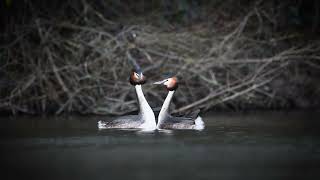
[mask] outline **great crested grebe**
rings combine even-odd
[[[178,82],[177,78],[173,76],[173,77],[168,78],[161,81],[156,82],[153,84],[161,84],[165,85],[167,90],[169,91],[167,96],[163,104],[158,117],[157,129],[190,129],[203,130],[205,126],[204,122],[200,116],[198,116],[198,111],[195,116],[191,117],[176,117],[172,116],[169,112],[169,108],[173,95],[175,91],[178,87]]]
[[[141,71],[134,71],[134,69],[131,73],[130,78],[130,82],[135,88],[139,106],[139,110],[140,110],[138,115],[134,115],[122,116],[112,121],[99,121],[98,123],[98,127],[99,129],[120,128],[138,128],[146,130],[154,130],[156,129],[156,125],[155,116],[153,111],[149,105],[143,93],[141,85],[145,83],[146,82],[146,78],[145,77]]]

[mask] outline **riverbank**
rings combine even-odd
[[[307,28],[318,25],[304,21],[306,15],[304,7],[290,1],[279,3],[254,1],[250,3],[234,3],[233,7],[228,3],[197,4],[195,8],[190,4],[180,11],[174,8],[168,12],[160,5],[152,5],[153,8],[140,12],[126,12],[120,16],[111,13],[110,5],[103,3],[97,6],[98,1],[76,3],[72,1],[68,4],[57,4],[58,13],[38,4],[34,4],[42,13],[26,8],[26,20],[18,16],[10,16],[10,9],[7,10],[8,21],[1,36],[5,43],[1,44],[0,92],[0,111],[16,114],[23,113],[31,114],[70,113],[117,115],[126,114],[137,110],[134,90],[128,82],[128,76],[132,67],[127,59],[133,58],[141,65],[149,81],[144,87],[144,92],[152,107],[160,107],[167,93],[162,87],[152,85],[151,82],[161,79],[164,74],[172,73],[178,76],[180,84],[172,105],[176,112],[188,111],[199,108],[203,111],[214,109],[222,110],[316,108],[320,106],[319,64],[320,44],[317,28]],[[131,34],[137,34],[136,40],[132,42]],[[297,14],[292,13],[290,8],[297,9]],[[129,4],[125,6],[139,8]],[[290,21],[297,20],[298,24]]]

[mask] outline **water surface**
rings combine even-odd
[[[143,132],[137,131],[111,130],[98,130],[95,123],[103,117],[82,116],[54,117],[1,117],[1,142],[0,140],[3,167],[1,175],[5,179],[139,179],[211,179],[316,179],[320,177],[320,130],[319,112],[252,112],[250,113],[211,113],[203,116],[207,126],[202,132],[187,130]]]

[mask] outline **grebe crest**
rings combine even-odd
[[[142,72],[142,71],[139,70],[135,71],[137,70],[132,70],[130,76],[129,81],[131,85],[141,85],[146,83],[146,78]]]

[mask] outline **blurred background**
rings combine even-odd
[[[52,1],[30,0],[0,0],[0,113],[5,114],[55,114],[72,113],[118,115],[130,113],[137,110],[134,89],[128,82],[129,75],[133,66],[128,62],[133,59],[141,66],[149,81],[142,88],[152,108],[161,106],[167,92],[163,87],[154,86],[150,83],[160,79],[166,74],[170,73],[179,76],[180,84],[172,106],[175,112],[189,111],[198,108],[204,111],[212,110],[227,111],[261,109],[314,109],[320,106],[320,90],[320,45],[319,40],[320,8],[318,0],[305,1],[301,0],[268,1],[254,0],[186,0],[172,1],[166,0],[138,1],[120,0],[60,0]]]
[[[252,179],[267,180],[317,179],[320,175],[320,108],[320,1],[316,0],[154,0],[57,0],[53,1],[33,0],[0,0],[0,143],[2,168],[1,179],[136,179],[140,180],[201,179]],[[179,87],[175,93],[171,107],[174,113],[188,113],[199,108],[206,127],[203,131],[187,130],[158,130],[150,132],[119,129],[98,130],[97,125],[98,120],[112,121],[117,115],[134,114],[138,109],[135,91],[129,81],[129,76],[134,63],[139,64],[148,80],[143,86],[143,91],[152,108],[159,110],[167,93],[166,88],[151,84],[170,74],[179,77]]]

